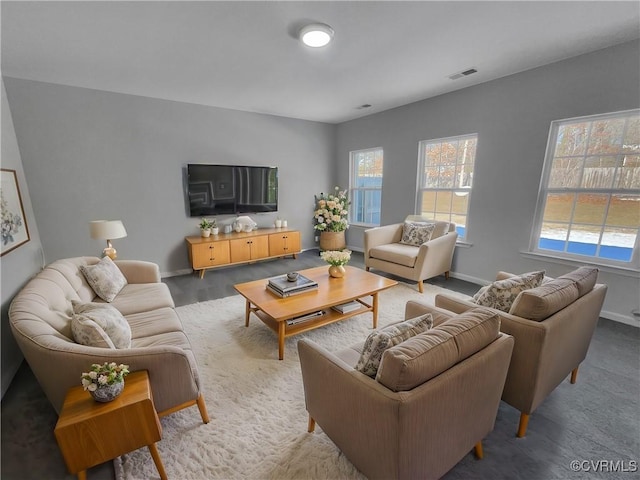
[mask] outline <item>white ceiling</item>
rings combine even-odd
[[[1,2],[2,74],[6,76],[331,123],[342,122],[631,40],[640,37],[640,2],[585,1],[435,2],[370,2],[366,1],[314,2],[183,2],[52,2]],[[328,23],[335,31],[334,43],[322,49],[309,49],[296,40],[297,31],[308,22]],[[447,76],[475,66],[479,73],[453,81]],[[359,109],[362,104],[372,104],[371,108]]]

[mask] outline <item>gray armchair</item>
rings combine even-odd
[[[413,221],[430,222],[435,224],[435,229],[430,239],[419,246],[409,245],[401,243],[403,232],[403,222],[369,229],[364,232],[364,252],[365,266],[367,271],[373,268],[417,282],[419,291],[423,294],[423,280],[443,274],[448,278],[452,263],[457,237],[455,224],[441,221],[427,220],[420,216],[410,215],[405,221]]]

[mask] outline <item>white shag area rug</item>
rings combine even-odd
[[[372,328],[371,314],[367,313],[286,339],[284,361],[278,361],[277,335],[252,314],[248,329],[244,325],[245,303],[243,296],[235,296],[184,306],[176,308],[196,355],[210,419],[210,424],[203,424],[197,407],[188,408],[162,418],[163,437],[157,446],[169,479],[365,479],[317,425],[315,433],[307,433],[307,416],[296,342],[305,336],[330,350],[337,350],[366,339]],[[445,291],[456,296],[465,296],[425,283],[425,294],[402,284],[380,293],[378,328],[402,319],[407,300],[416,300],[433,305],[435,294]],[[113,460],[117,480],[158,479],[159,475],[147,448],[143,448]]]

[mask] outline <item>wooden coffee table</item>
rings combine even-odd
[[[299,273],[318,283],[318,289],[285,298],[280,298],[266,289],[268,278],[235,285],[234,287],[246,300],[245,326],[249,327],[249,317],[252,312],[278,335],[279,360],[284,359],[284,346],[285,338],[311,330],[367,312],[373,312],[373,329],[377,328],[378,304],[378,293],[397,284],[396,281],[350,266],[346,266],[346,275],[341,278],[331,278],[328,273],[328,265],[300,271]],[[343,304],[355,299],[360,305],[360,309],[343,314],[332,309],[332,306]],[[291,325],[286,321],[307,314],[321,310],[326,313],[322,316]],[[370,302],[366,297],[372,297]]]

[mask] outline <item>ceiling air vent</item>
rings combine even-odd
[[[454,80],[467,76],[472,74],[477,73],[477,69],[473,68],[469,68],[469,69],[456,73],[453,74],[448,77],[449,79]]]

